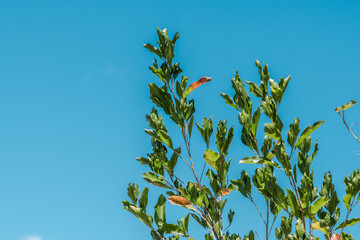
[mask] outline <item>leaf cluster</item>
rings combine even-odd
[[[144,180],[151,184],[164,189],[168,199],[161,193],[154,208],[153,216],[146,211],[148,199],[148,188],[144,188],[139,199],[139,186],[129,183],[128,194],[131,202],[123,201],[124,208],[141,220],[149,228],[152,239],[178,239],[182,237],[193,239],[188,228],[190,215],[194,222],[204,229],[204,239],[209,240],[252,240],[256,237],[267,240],[274,236],[278,239],[319,239],[319,234],[323,234],[326,239],[331,239],[337,231],[343,239],[352,239],[351,234],[345,233],[344,229],[359,222],[360,218],[348,218],[360,199],[360,173],[358,169],[345,178],[346,194],[343,201],[347,214],[341,223],[341,205],[330,172],[325,173],[323,182],[320,188],[314,185],[314,172],[312,165],[319,148],[318,142],[311,139],[311,134],[326,121],[318,121],[300,130],[300,118],[295,118],[285,131],[284,124],[279,113],[279,109],[291,77],[281,78],[277,81],[271,78],[268,65],[255,61],[261,82],[242,81],[238,73],[231,79],[233,94],[220,93],[225,103],[235,109],[241,129],[240,137],[243,145],[251,150],[253,155],[240,159],[239,164],[254,164],[258,166],[252,175],[243,170],[238,179],[231,179],[229,173],[232,161],[228,154],[234,135],[234,126],[229,127],[226,120],[220,121],[214,130],[212,117],[204,118],[201,125],[196,123],[197,128],[206,146],[202,159],[192,159],[191,141],[195,112],[195,101],[189,98],[194,90],[212,79],[206,76],[187,86],[189,78],[184,76],[179,77],[182,72],[179,63],[174,61],[174,48],[179,36],[177,32],[170,40],[166,29],[162,30],[158,29],[157,33],[159,39],[156,46],[149,44],[143,45],[156,56],[153,65],[149,67],[152,73],[159,79],[160,83],[149,83],[150,98],[155,105],[150,114],[146,116],[150,129],[144,130],[151,138],[152,152],[145,157],[136,158],[140,163],[149,167],[150,171],[143,174]],[[265,229],[265,237],[260,237],[255,229],[244,235],[230,230],[236,211],[231,209],[226,214],[224,209],[230,196],[237,192],[249,200],[256,209]],[[166,201],[175,206],[183,207],[187,214],[175,223],[167,224],[165,210]],[[174,142],[172,136],[166,127],[167,121],[171,121],[178,126],[178,133],[184,142]],[[179,164],[185,164],[193,178],[183,178],[177,171]],[[355,102],[337,108],[338,112],[347,110]],[[203,161],[203,169],[197,169],[193,162]],[[216,149],[210,149],[213,130]],[[286,176],[287,183],[277,181],[280,175]],[[262,195],[262,202],[255,201],[254,195]],[[160,111],[164,114],[165,118],[160,115]],[[267,122],[262,126],[258,123]]]

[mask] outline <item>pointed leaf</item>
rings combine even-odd
[[[160,229],[162,229],[166,223],[165,212],[165,208],[166,198],[161,194],[156,205],[155,206],[155,213],[154,218],[155,222],[159,228]]]
[[[344,227],[348,227],[354,225],[355,225],[355,224],[360,222],[360,218],[351,218],[353,219],[348,219],[348,220],[343,222],[338,225],[338,226],[335,230],[343,228],[344,225]],[[345,226],[344,224],[345,222]]]
[[[358,102],[354,100],[350,100],[347,104],[343,104],[342,106],[335,108],[335,111],[340,112],[338,111],[342,110],[344,111],[348,109],[357,103]]]
[[[124,209],[128,211],[134,215],[139,219],[147,226],[151,228],[152,228],[152,218],[150,217],[143,211],[138,207],[132,204],[131,204],[127,201],[123,201],[122,203],[124,207]]]
[[[165,228],[164,226],[165,233],[170,234],[183,236],[185,235],[182,229],[179,225],[173,224],[166,224]]]
[[[281,133],[277,127],[278,126],[274,123],[268,123],[264,124],[265,126],[265,134],[272,138],[277,140],[281,140]]]
[[[160,130],[158,131],[159,135],[159,136],[162,142],[164,143],[172,149],[173,149],[173,145],[170,137],[169,137],[168,133],[162,130]]]
[[[147,187],[146,186],[143,190],[139,199],[139,204],[140,208],[145,209],[146,209],[146,208],[148,201],[148,191],[149,191]]]
[[[210,81],[211,79],[211,77],[203,77],[201,78],[197,81],[191,84],[186,90],[183,96],[184,98],[195,89],[201,85],[205,83]]]
[[[159,187],[171,189],[169,186],[167,186],[165,181],[154,173],[152,172],[146,172],[148,173],[144,173],[142,176],[146,181],[154,185]]]
[[[257,109],[254,113],[252,118],[251,131],[254,137],[256,138],[257,129],[260,117],[261,111],[260,113],[260,108],[257,108]]]
[[[170,196],[168,199],[171,204],[181,206],[189,209],[194,210],[194,207],[192,205],[190,201],[185,198],[180,196],[176,196],[174,195],[175,196]]]
[[[239,161],[239,164],[247,163],[252,164],[262,164],[270,166],[273,166],[282,169],[279,164],[271,160],[269,160],[263,157],[259,157],[255,156],[253,157],[249,157],[243,158],[243,159]]]
[[[189,137],[191,137],[192,131],[194,120],[194,115],[193,115],[190,120],[188,126]]]
[[[261,89],[260,90],[259,86],[254,83],[250,81],[246,81],[246,82],[250,87],[250,92],[251,92],[257,97],[263,97],[263,93]]]
[[[344,197],[343,201],[346,208],[349,209],[351,198],[351,194],[346,194]]]
[[[154,53],[161,58],[161,53],[159,49],[154,46],[150,44],[144,44],[144,47],[148,49],[150,52]]]
[[[318,199],[311,205],[310,210],[311,215],[315,215],[328,201],[326,198],[326,196],[324,196]]]
[[[221,95],[225,101],[226,103],[227,104],[233,107],[238,110],[238,108],[231,97],[228,95],[224,93],[221,93]]]
[[[326,121],[320,121],[316,122],[311,126],[306,127],[301,134],[301,135],[298,140],[295,146],[298,147],[303,141],[305,139],[313,132],[325,122]]]

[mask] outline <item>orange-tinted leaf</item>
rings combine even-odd
[[[186,90],[183,97],[185,97],[195,89],[201,85],[205,83],[210,81],[211,79],[211,77],[203,77],[201,78],[197,81],[191,84]]]
[[[171,204],[176,205],[184,206],[187,205],[191,204],[190,201],[183,197],[179,196],[171,196],[167,199],[169,200]]]
[[[192,210],[195,208],[191,205],[191,202],[185,198],[180,196],[170,196],[168,199],[171,204],[180,206],[185,207],[189,209],[193,209]]]
[[[230,190],[224,189],[221,190],[222,194],[223,195],[227,195],[225,196],[229,195],[230,192],[228,191]]]
[[[342,240],[342,238],[339,234],[335,233],[336,234],[333,234],[330,240]]]

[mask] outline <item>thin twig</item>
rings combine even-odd
[[[261,240],[260,236],[258,234],[256,230],[255,232],[256,234],[259,239]]]
[[[274,224],[276,220],[277,216],[274,216],[274,218],[272,224],[270,228],[269,234],[269,236],[271,232]]]
[[[356,198],[354,196],[354,198],[351,204],[350,205],[349,211],[347,213],[345,220],[341,229],[341,231],[340,235],[341,235],[344,229],[347,222],[347,220],[350,214],[354,207],[355,206],[356,206],[360,199],[359,198],[355,204],[354,203]]]
[[[191,166],[185,159],[181,157],[182,156],[178,153],[173,149],[172,149],[177,155],[179,157],[191,168]]]
[[[270,239],[269,238],[269,230],[268,232],[269,228],[268,230],[269,224],[269,201],[271,200],[266,199],[267,209],[267,213],[266,228],[266,240]]]
[[[203,175],[206,165],[206,161],[205,160],[204,164],[201,174],[200,179],[200,183],[201,183]]]
[[[360,139],[355,135],[348,125],[345,120],[344,112],[344,110],[342,115],[340,111],[338,112],[343,121],[344,124],[352,136],[360,143]]]
[[[256,204],[253,200],[251,196],[250,195],[248,199],[253,203],[259,214],[265,225],[266,225],[266,222],[262,215],[261,211],[259,209]]]

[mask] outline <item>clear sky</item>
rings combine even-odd
[[[141,46],[145,42],[156,43],[156,27],[167,28],[171,34],[180,32],[176,55],[190,83],[205,75],[212,77],[212,81],[197,90],[195,97],[197,113],[195,121],[200,123],[203,116],[214,116],[215,122],[224,119],[235,125],[235,137],[229,154],[236,162],[250,153],[240,143],[236,112],[222,102],[220,92],[231,93],[230,78],[237,69],[244,80],[259,81],[254,61],[258,59],[269,64],[272,78],[276,79],[291,74],[292,78],[281,107],[281,113],[287,124],[295,117],[301,117],[301,128],[318,120],[327,121],[314,135],[319,141],[320,150],[314,163],[316,183],[321,184],[323,174],[331,169],[340,200],[344,197],[343,177],[360,166],[359,145],[348,133],[333,108],[352,99],[360,100],[359,58],[360,54],[360,1],[346,1],[194,1],[146,0],[130,1],[91,0],[83,1],[18,1],[2,0],[0,6],[0,240],[93,240],[150,239],[148,228],[122,208],[121,201],[127,199],[126,190],[128,182],[138,182],[141,187],[148,186],[140,177],[146,170],[134,158],[145,155],[150,149],[149,139],[143,130],[147,125],[144,116],[152,110],[147,84],[156,81],[148,69],[154,57]],[[238,193],[230,205],[236,212],[232,231],[244,234],[260,223],[255,209]],[[199,163],[205,147],[196,130],[193,139],[193,149],[199,149],[197,154]],[[350,110],[347,115],[349,120],[360,123],[360,105]],[[234,164],[233,178],[238,178],[242,169],[253,171],[251,167]],[[356,240],[360,237],[358,226],[350,229]],[[173,209],[176,216],[185,213],[167,204],[168,210]],[[159,191],[153,191],[149,197],[155,197]],[[358,208],[352,215],[360,217]],[[189,229],[196,232],[197,228]]]

